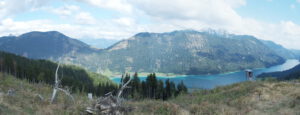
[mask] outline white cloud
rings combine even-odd
[[[300,3],[300,0],[297,0],[298,3]]]
[[[105,8],[121,12],[126,13],[130,13],[132,12],[132,8],[130,4],[128,4],[126,0],[75,0],[77,1],[87,3],[101,8]]]
[[[101,20],[98,22],[99,24],[92,25],[88,26],[79,24],[57,24],[53,22],[50,20],[43,20],[21,21],[16,21],[10,18],[6,18],[8,19],[1,20],[0,23],[0,36],[6,36],[11,34],[14,35],[19,35],[27,32],[34,31],[53,31],[53,30],[61,32],[67,35],[68,36],[75,38],[105,38],[110,39],[123,38],[127,38],[136,33],[130,30],[138,30],[138,28],[132,29],[134,28],[130,28],[126,29],[120,27],[119,24],[114,22],[115,21],[107,20]]]
[[[4,18],[8,16],[16,14],[27,11],[34,10],[41,7],[46,4],[49,3],[50,0],[1,0],[0,3],[0,19]]]
[[[295,33],[298,29],[299,25],[289,21],[284,21],[280,23],[274,24],[253,19],[249,18],[242,17],[236,13],[235,8],[246,5],[246,1],[232,0],[177,0],[169,1],[151,0],[147,0],[139,1],[129,0],[129,4],[130,3],[136,8],[142,11],[146,14],[150,16],[154,20],[154,24],[144,25],[144,30],[155,32],[160,32],[171,31],[175,29],[192,29],[201,30],[209,28],[225,30],[231,33],[242,34],[254,35],[260,39],[271,40],[283,45],[288,48],[296,48],[300,49],[296,44],[300,44],[299,35]],[[287,24],[287,22],[291,23],[293,24]]]
[[[293,4],[291,4],[290,7],[291,9],[295,9],[297,7]]]
[[[49,20],[38,20],[22,22],[15,22],[13,19],[7,18],[0,22],[0,30],[1,36],[12,34],[14,35],[18,35],[22,33],[27,32],[34,30],[38,30],[42,31],[47,30],[48,26],[49,28],[50,22]],[[45,25],[47,22],[49,25]]]
[[[148,0],[138,1],[130,0],[130,1],[134,6],[140,10],[144,11],[146,14],[158,19],[165,21],[170,20],[179,20],[183,21],[196,20],[203,23],[209,24],[220,25],[233,24],[240,21],[241,17],[233,10],[233,6],[237,7],[238,5],[237,4],[241,5],[243,3],[239,0],[237,0],[237,2],[232,1],[234,0],[228,0],[228,4],[226,1],[222,0],[174,0],[170,1],[152,0]]]
[[[50,10],[54,13],[59,15],[63,17],[67,17],[72,15],[80,10],[80,7],[73,5],[65,5],[65,6],[58,8],[53,8]]]
[[[79,24],[88,24],[89,25],[90,24],[91,25],[96,23],[96,20],[90,13],[86,12],[81,12],[77,14],[76,14],[75,18],[75,22]]]
[[[121,18],[116,19],[112,20],[119,24],[125,26],[133,26],[135,22],[134,23],[134,19],[127,17],[123,17]]]
[[[50,11],[53,13],[58,15],[62,18],[67,20],[71,20],[68,22],[72,22],[76,24],[89,25],[96,24],[97,22],[97,20],[88,12],[82,10],[79,6],[73,5],[67,5],[57,8],[50,8]]]
[[[246,0],[223,0],[227,3],[232,7],[235,8],[246,5]]]
[[[235,8],[243,6],[247,4],[246,0],[174,0],[170,1],[166,0],[63,0],[66,1],[76,1],[89,4],[97,7],[112,10],[119,12],[118,16],[107,19],[95,18],[94,15],[75,5],[67,5],[54,9],[49,9],[54,13],[71,22],[67,24],[60,24],[47,20],[18,21],[5,17],[7,12],[18,12],[8,8],[2,8],[2,5],[6,7],[8,3],[19,2],[16,0],[12,0],[13,2],[6,0],[0,0],[0,17],[5,18],[5,20],[1,20],[0,27],[0,36],[12,33],[17,35],[22,33],[35,30],[38,31],[45,31],[56,30],[64,33],[69,36],[76,38],[102,38],[117,39],[128,38],[139,32],[145,31],[154,32],[165,32],[183,29],[192,29],[201,30],[211,28],[225,30],[231,33],[253,35],[261,39],[270,40],[283,45],[288,48],[295,48],[300,49],[300,41],[299,36],[300,26],[293,22],[288,20],[277,23],[272,23],[264,22],[254,19],[242,17],[236,12]],[[46,3],[39,3],[39,5],[29,6],[25,1],[31,1],[29,0],[25,0],[19,3],[24,4],[22,9],[27,9],[27,11],[43,6]],[[30,0],[34,2],[39,0]]]

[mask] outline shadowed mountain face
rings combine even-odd
[[[63,56],[66,54],[78,52],[83,53],[89,53],[94,51],[95,50],[91,48],[88,45],[78,40],[70,38],[58,32],[54,31],[49,31],[51,32],[32,32],[21,35],[17,37],[15,36],[1,37],[0,40],[0,50],[5,51],[31,58],[40,59],[47,59],[51,58],[55,59]]]
[[[259,78],[265,78],[272,77],[276,78],[280,80],[288,80],[299,79],[300,77],[300,64],[296,66],[291,69],[285,71],[273,72],[267,73],[263,73],[257,76]]]
[[[188,30],[165,33],[140,33],[128,39],[123,40],[103,50],[94,50],[84,43],[66,36],[57,32],[30,32],[17,37],[12,36],[0,38],[0,49],[6,51],[32,58],[45,59],[58,59],[59,57],[63,57],[61,61],[80,65],[94,71],[98,71],[102,72],[106,71],[113,72],[156,72],[165,73],[188,74],[210,74],[240,70],[247,68],[267,67],[278,64],[283,63],[284,59],[262,42],[254,37],[244,35],[222,34],[215,32],[200,32]]]
[[[273,50],[279,55],[286,59],[293,59],[297,58],[297,54],[292,51],[287,49],[282,46],[271,41],[261,40],[264,44]]]
[[[97,56],[89,56],[89,60],[93,60],[93,62],[89,62],[88,60],[81,64],[93,70],[101,69],[103,70],[107,68],[111,71],[116,72],[158,72],[165,73],[188,74],[209,74],[241,70],[246,68],[267,67],[284,62],[284,59],[275,53],[275,52],[265,45],[259,40],[251,36],[239,35],[229,35],[207,32],[201,32],[186,30],[184,31],[176,31],[168,33],[140,33],[128,39],[121,41],[110,47],[101,53],[97,54]],[[87,56],[79,56],[78,60],[82,61]]]

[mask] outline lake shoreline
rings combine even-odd
[[[248,80],[245,75],[244,70],[239,71],[229,72],[219,74],[203,75],[183,75],[163,76],[159,76],[163,74],[156,74],[157,78],[162,80],[171,79],[169,80],[176,82],[174,83],[179,83],[182,81],[185,83],[188,88],[212,89],[218,86],[222,86],[231,84],[236,83],[243,82]],[[294,67],[300,63],[299,60],[295,60],[291,59],[292,60],[288,60],[283,64],[277,65],[267,68],[256,68],[252,69],[254,76],[256,76],[262,73],[269,72],[282,71],[290,69]],[[121,78],[121,76],[111,77],[109,78],[115,82],[115,83],[119,83]],[[144,77],[141,73],[140,73],[139,76],[140,80],[146,80],[147,73]]]

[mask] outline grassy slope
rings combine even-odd
[[[185,95],[180,96],[167,102],[146,100],[137,102],[129,102],[127,103],[138,108],[133,111],[134,114],[167,114],[171,115],[194,114],[230,114],[228,115],[235,114],[300,114],[300,82],[296,80],[296,83],[288,82],[264,81],[260,81],[258,82],[248,82],[235,84],[223,87],[219,87],[212,90],[208,90],[198,91],[191,94]]]
[[[5,114],[3,115],[10,114],[18,114],[16,115],[23,114],[30,114],[47,115],[52,114],[50,115],[59,114],[77,114],[84,110],[87,106],[88,106],[89,102],[86,96],[85,96],[81,93],[77,93],[73,94],[74,98],[77,100],[74,105],[73,102],[65,95],[61,92],[59,92],[57,97],[58,97],[55,103],[50,105],[49,101],[51,97],[52,91],[52,86],[41,83],[35,83],[33,84],[29,83],[25,80],[20,80],[12,76],[0,73],[0,114]],[[9,89],[11,89],[15,92],[13,96],[7,96],[6,94]],[[37,94],[39,94],[44,97],[44,101],[42,101],[38,98]]]
[[[212,90],[197,91],[193,93],[177,97],[168,101],[151,100],[131,101],[126,102],[127,105],[135,108],[132,114],[168,114],[172,115],[181,114],[252,114],[300,114],[300,81],[290,82],[264,81],[260,81],[256,82],[248,82],[235,84],[223,87],[219,87]],[[55,114],[80,114],[88,106],[92,103],[87,98],[84,94],[75,92],[73,95],[77,101],[73,105],[68,97],[61,93],[60,94],[55,104],[49,104],[49,99],[52,92],[51,86],[40,83],[38,84],[31,84],[24,80],[19,80],[14,77],[0,73],[0,92],[3,92],[0,95],[0,114]],[[7,96],[5,93],[10,89],[15,89],[15,96]],[[45,101],[40,101],[37,96],[38,93],[45,98]]]

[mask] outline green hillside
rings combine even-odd
[[[56,66],[57,68],[57,63],[45,60],[38,60],[28,59],[23,57],[8,53],[2,52],[0,52],[0,72],[11,74],[15,76],[20,79],[24,79],[35,83],[40,83],[40,82],[48,84],[54,84],[55,74]],[[117,85],[110,80],[110,79],[105,76],[94,73],[89,72],[79,67],[72,65],[62,65],[58,72],[59,77],[61,82],[61,85],[65,87],[69,87],[72,91],[92,92],[98,95],[102,95],[113,89],[117,89]],[[98,88],[100,88],[101,87],[107,90],[99,92]]]
[[[136,108],[131,114],[137,115],[144,114],[149,115],[153,114],[174,115],[190,115],[188,114],[197,115],[237,115],[235,114],[252,115],[293,115],[300,114],[300,81],[286,82],[278,81],[269,81],[246,82],[235,84],[227,86],[220,87],[210,90],[195,91],[195,92],[185,95],[178,96],[178,97],[168,101],[158,101],[148,100],[132,102],[128,102],[128,105],[132,106]]]
[[[51,97],[52,91],[52,86],[42,83],[30,83],[26,80],[20,80],[13,76],[1,73],[0,74],[0,115],[30,115],[34,114],[41,115],[53,115],[76,114],[80,114],[80,112],[84,111],[85,107],[89,104],[89,102],[85,93],[73,92],[73,95],[76,101],[74,105],[70,98],[62,93],[58,93],[56,101],[53,105],[49,103]],[[8,90],[12,90],[13,93],[9,96],[7,94]],[[44,99],[40,99],[39,94],[42,98]]]

